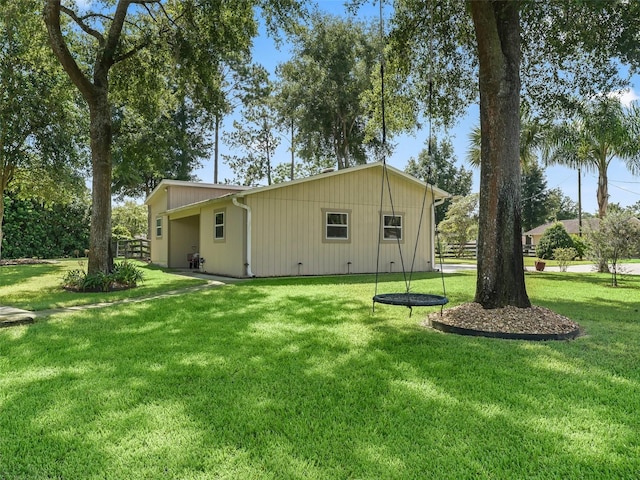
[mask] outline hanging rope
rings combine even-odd
[[[385,71],[384,48],[384,25],[382,0],[380,0],[380,36],[381,42],[380,57],[381,104],[382,126],[382,175],[380,193],[379,221],[375,284],[375,293],[373,299],[373,311],[375,312],[375,302],[393,305],[403,305],[409,307],[411,316],[413,306],[431,306],[440,305],[442,315],[442,308],[448,301],[444,287],[444,278],[442,266],[442,254],[437,229],[435,233],[440,254],[440,268],[443,287],[443,296],[428,294],[411,294],[411,283],[416,260],[428,192],[430,178],[426,179],[413,254],[409,276],[407,276],[401,242],[400,235],[395,234],[405,286],[405,293],[378,294],[381,249],[381,245],[384,234],[384,217],[383,213],[385,186],[388,194],[392,217],[394,222],[397,217],[395,210],[386,160],[386,121],[384,79]],[[431,62],[429,75],[429,90],[428,111],[429,121],[428,144],[428,154],[430,161],[432,157],[432,129],[433,69]],[[434,206],[435,196],[432,183],[431,186],[431,206],[432,218],[435,214]],[[433,34],[432,32],[429,44],[430,50],[430,62],[433,61]],[[433,26],[433,10],[430,20],[431,30]],[[431,176],[430,168],[427,177]],[[431,248],[435,247],[432,243]]]

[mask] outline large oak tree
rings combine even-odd
[[[295,0],[252,1],[234,0],[223,2],[212,0],[142,0],[94,1],[91,5],[96,9],[84,12],[74,9],[76,3],[59,0],[45,0],[44,18],[53,52],[88,105],[90,117],[90,140],[92,163],[92,219],[88,273],[109,271],[111,266],[110,241],[111,232],[112,128],[112,77],[117,75],[121,90],[133,84],[132,95],[154,95],[158,85],[168,78],[193,102],[199,102],[214,113],[221,101],[219,66],[227,56],[250,49],[251,40],[257,33],[256,14],[260,11],[266,19],[267,25],[273,27],[273,20],[284,17],[295,9]],[[154,67],[153,58],[162,58],[157,64],[160,68],[165,65],[164,59],[171,59],[171,69],[162,68],[136,69],[138,63],[132,60],[146,54],[150,59],[147,66]],[[136,82],[141,77],[145,82]]]
[[[487,309],[511,305],[526,307],[530,305],[525,286],[521,245],[520,206],[519,110],[522,97],[531,105],[532,111],[542,115],[575,105],[577,98],[588,97],[599,91],[610,91],[626,84],[627,78],[619,74],[618,61],[638,65],[637,21],[640,7],[636,2],[614,1],[567,1],[467,0],[465,9],[460,1],[404,0],[397,2],[392,39],[396,52],[395,60],[407,74],[417,93],[431,106],[428,112],[448,124],[479,92],[481,129],[481,161],[479,257],[475,299]]]

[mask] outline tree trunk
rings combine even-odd
[[[498,308],[510,305],[522,308],[531,307],[525,288],[523,258],[522,254],[520,188],[521,170],[519,154],[520,61],[521,57],[519,11],[520,6],[518,1],[496,1],[470,0],[478,47],[481,133],[481,166],[477,279],[475,300],[485,308]]]
[[[98,96],[90,106],[90,126],[92,165],[92,203],[89,258],[88,259],[88,273],[104,272],[112,271],[113,263],[111,248],[111,191],[112,169],[111,148],[112,135],[110,107],[106,93]]]
[[[608,204],[608,190],[607,163],[605,161],[600,164],[599,170],[597,191],[598,211],[598,215],[601,221],[606,215]],[[601,257],[598,262],[598,273],[610,273],[608,262],[606,258]]]
[[[4,209],[5,209],[4,202],[4,190],[0,191],[0,259],[2,259],[2,249],[3,231]]]
[[[603,219],[606,215],[607,210],[608,206],[608,186],[607,169],[607,165],[604,161],[604,166],[599,168],[598,183],[597,190],[598,212],[599,219]]]

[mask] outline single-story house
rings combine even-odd
[[[578,235],[580,232],[580,224],[579,219],[569,219],[567,220],[562,220],[549,222],[539,226],[524,233],[525,240],[522,242],[526,245],[530,245],[534,246],[538,244],[540,239],[546,230],[558,222],[562,223],[566,230],[571,235]],[[597,230],[599,227],[599,218],[595,217],[582,218],[582,234],[590,230]]]
[[[433,208],[450,195],[446,192],[431,186],[395,168],[387,166],[390,188],[393,199],[393,214],[386,187],[381,210],[382,163],[378,162],[263,187],[250,188],[238,186],[163,180],[146,199],[153,227],[151,238],[151,262],[170,268],[193,268],[194,258],[203,272],[236,277],[314,275],[375,272],[379,242],[380,250],[379,272],[402,271],[397,237],[400,241],[405,269],[410,270],[415,244],[419,238],[413,271],[432,271],[435,263],[434,242],[435,230]],[[422,223],[421,218],[425,188],[427,195]]]

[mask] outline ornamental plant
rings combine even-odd
[[[561,222],[557,222],[546,229],[536,247],[536,254],[539,259],[552,259],[554,250],[560,248],[574,248],[574,244],[572,239]]]

